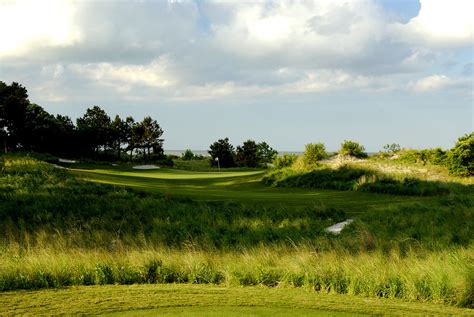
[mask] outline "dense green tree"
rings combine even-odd
[[[100,149],[106,149],[110,139],[111,122],[110,118],[104,110],[98,106],[93,106],[92,108],[88,108],[84,116],[77,119],[77,127],[81,143],[86,151],[91,151],[95,153],[98,153]]]
[[[236,162],[238,166],[247,167],[256,167],[259,162],[258,150],[258,146],[256,142],[252,140],[246,140],[242,146],[237,146],[236,151]]]
[[[117,158],[120,159],[121,157],[122,146],[126,144],[127,142],[127,133],[129,133],[125,121],[121,119],[119,115],[116,115],[114,119],[111,123],[110,138],[111,147],[115,150],[117,154]]]
[[[163,131],[157,121],[152,119],[150,116],[148,116],[140,123],[141,127],[140,131],[142,134],[140,137],[141,142],[141,146],[148,159],[152,158],[151,157],[151,153],[158,157],[163,155],[163,146],[162,148],[163,140],[161,137],[163,135]]]
[[[124,126],[123,127],[124,129],[125,141],[127,145],[125,150],[130,152],[129,157],[131,161],[133,157],[133,154],[137,146],[136,139],[135,141],[136,137],[134,134],[134,129],[135,131],[137,124],[132,116],[127,116],[124,122]]]
[[[258,147],[257,152],[259,153],[257,153],[259,160],[260,163],[271,163],[274,161],[278,154],[278,152],[267,144],[266,142],[261,142],[256,146]]]
[[[54,153],[56,148],[55,141],[57,134],[57,125],[56,118],[43,109],[42,107],[36,104],[29,104],[26,111],[23,142],[23,150]]]
[[[25,140],[25,134],[26,114],[29,103],[27,89],[18,83],[14,82],[10,85],[0,81],[0,129],[2,132],[5,148],[9,147],[13,149],[18,148],[22,148]]]
[[[55,120],[55,133],[54,142],[55,146],[54,150],[50,153],[68,157],[78,156],[81,154],[77,146],[78,142],[78,137],[76,129],[73,122],[70,117],[61,115],[56,115]]]
[[[55,117],[40,106],[29,102],[26,88],[14,82],[10,86],[0,81],[0,146],[2,151],[15,150],[28,150],[40,152],[48,152],[56,155],[93,157],[97,159],[104,157],[102,153],[99,157],[98,152],[106,152],[111,149],[120,157],[123,149],[130,152],[130,158],[137,152],[142,153],[148,158],[155,157],[160,159],[163,155],[163,141],[162,137],[163,131],[157,121],[148,116],[141,122],[136,122],[131,116],[123,120],[117,115],[112,122],[108,115],[102,108],[95,106],[87,109],[85,114],[76,120],[77,128],[69,117],[59,115]]]
[[[220,139],[212,144],[210,145],[210,149],[208,152],[211,157],[211,166],[218,166],[217,158],[221,167],[235,167],[235,153],[234,148],[229,142],[229,138],[224,139]]]

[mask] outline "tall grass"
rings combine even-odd
[[[366,253],[355,255],[343,252],[316,252],[311,245],[301,245],[297,247],[262,246],[235,252],[224,251],[212,252],[191,247],[185,250],[179,250],[166,248],[122,249],[112,252],[102,250],[60,249],[45,247],[27,251],[12,246],[2,250],[0,258],[0,290],[32,289],[78,285],[151,283],[180,283],[237,285],[241,286],[260,285],[271,287],[307,287],[319,292],[426,301],[461,305],[465,307],[472,307],[472,276],[474,272],[474,253],[472,248],[429,253],[410,250],[403,258],[396,253],[385,254],[380,252]]]

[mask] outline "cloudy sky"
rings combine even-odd
[[[473,111],[474,1],[446,0],[282,1],[87,1],[24,1],[0,0],[0,80],[9,83],[15,80],[27,87],[31,100],[53,113],[67,114],[75,119],[93,105],[100,105],[111,115],[133,115],[137,120],[151,114],[165,128],[165,149],[205,149],[218,138],[229,137],[235,145],[249,138],[268,142],[279,150],[302,150],[308,142],[324,142],[329,150],[335,150],[344,138],[359,141],[370,151],[380,150],[384,144],[394,142],[406,147],[451,147],[459,136],[473,130]]]

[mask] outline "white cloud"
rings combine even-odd
[[[82,65],[78,64],[71,65],[70,68],[77,73],[85,76],[99,83],[113,86],[117,86],[119,90],[124,90],[122,86],[131,84],[138,85],[143,85],[153,87],[165,87],[174,85],[178,81],[173,76],[169,69],[172,63],[166,56],[162,56],[145,65],[116,65],[109,63],[99,63]]]
[[[349,90],[385,92],[398,89],[418,92],[454,88],[472,82],[472,76],[454,80],[446,75],[435,75],[420,79],[423,75],[436,73],[447,60],[455,60],[457,46],[467,44],[472,36],[472,23],[469,17],[471,2],[457,0],[453,2],[423,1],[419,15],[403,25],[388,18],[380,2],[339,0],[328,1],[232,2],[125,2],[105,1],[99,2],[59,0],[35,1],[0,1],[0,57],[11,69],[20,64],[19,73],[26,73],[29,67],[42,75],[36,79],[44,97],[54,86],[45,87],[44,82],[55,81],[54,90],[71,92],[74,88],[101,96],[107,94],[133,100],[164,100],[221,99],[236,97],[287,94],[334,92]]]
[[[474,8],[474,1],[470,0],[452,0],[448,1],[442,0],[420,0],[421,4],[421,8],[418,16],[414,17],[406,24],[397,24],[393,25],[393,33],[394,31],[401,41],[408,41],[417,44],[423,44],[435,47],[444,47],[473,45],[474,35],[474,20],[473,16]]]
[[[371,80],[367,77],[363,76],[353,75],[340,70],[319,70],[307,72],[302,79],[295,82],[284,85],[280,90],[286,93],[298,93],[319,92],[323,92],[354,88],[358,89],[367,88],[369,85]]]
[[[330,60],[344,58],[355,59],[365,54],[372,42],[382,39],[384,30],[382,13],[378,7],[367,1],[332,1],[302,2],[283,1],[276,3],[237,4],[228,20],[213,24],[212,28],[217,46],[233,55],[248,57],[265,57],[276,55],[281,63],[291,63],[298,62],[311,65],[325,64]]]
[[[74,27],[74,17],[75,9],[71,1],[65,0],[48,0],[44,1],[26,0],[20,0],[16,1],[0,1],[0,56],[6,56],[22,54],[29,52],[35,47],[60,46],[67,46],[76,43],[81,37],[80,32]]]
[[[472,79],[460,78],[451,78],[445,75],[440,75],[437,74],[425,77],[424,77],[408,84],[409,87],[416,92],[427,92],[440,90],[448,88],[471,88],[471,94],[472,92]]]

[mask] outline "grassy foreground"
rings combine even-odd
[[[471,307],[474,291],[474,254],[472,248],[434,252],[418,251],[401,256],[397,253],[385,254],[378,252],[364,253],[355,255],[341,251],[316,252],[312,246],[278,247],[263,246],[241,251],[221,251],[193,250],[192,246],[187,249],[126,249],[118,251],[50,248],[44,247],[28,251],[16,250],[3,250],[0,260],[0,290],[54,288],[73,285],[144,284],[164,283],[225,285],[231,287],[242,286],[291,287],[312,289],[320,293],[358,295],[373,297],[425,301]]]
[[[177,315],[196,316],[337,316],[372,315],[413,316],[442,315],[472,316],[472,310],[424,303],[407,303],[400,300],[359,298],[350,296],[316,293],[308,289],[248,287],[244,288],[195,285],[161,285],[105,286],[73,287],[65,289],[33,291],[10,292],[0,293],[0,315],[59,315],[86,314],[114,316],[173,316]]]

